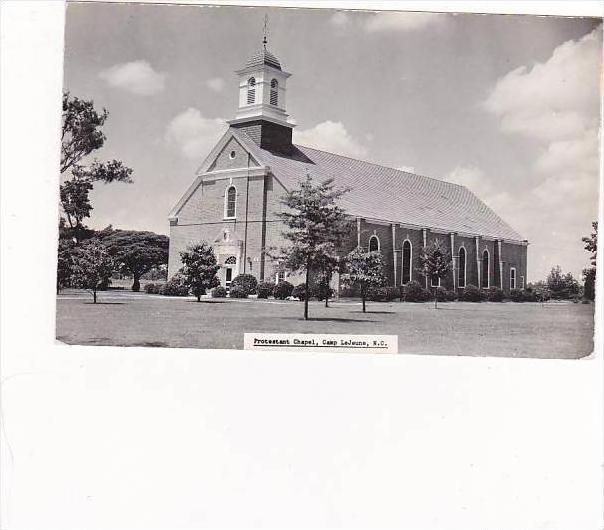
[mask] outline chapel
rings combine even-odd
[[[399,286],[415,279],[427,287],[435,286],[433,282],[419,273],[419,251],[437,238],[445,243],[453,258],[453,267],[449,277],[442,279],[442,286],[457,291],[470,284],[486,289],[496,285],[508,293],[510,289],[525,288],[528,242],[467,188],[463,186],[292,143],[293,124],[287,113],[287,85],[291,75],[283,69],[280,60],[268,50],[266,36],[261,47],[236,73],[238,81],[238,107],[234,118],[228,121],[229,127],[200,165],[193,181],[169,214],[170,232],[169,277],[181,267],[180,254],[188,245],[204,241],[212,245],[220,266],[219,277],[222,285],[228,288],[233,278],[241,273],[253,274],[260,281],[281,281],[288,275],[266,250],[283,246],[285,242],[281,234],[284,227],[276,215],[282,209],[280,198],[310,174],[315,181],[333,179],[335,186],[352,190],[342,198],[341,205],[350,217],[353,228],[348,241],[343,242],[343,251],[347,252],[358,246],[381,252],[386,266],[385,271],[390,285]],[[334,277],[334,288],[340,293],[339,278]]]

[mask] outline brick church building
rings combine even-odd
[[[283,70],[278,59],[266,49],[266,43],[237,73],[239,80],[239,102],[236,117],[228,122],[229,128],[202,163],[193,182],[169,214],[170,230],[169,275],[176,273],[181,266],[179,253],[190,244],[205,241],[212,245],[221,267],[219,273],[221,284],[227,287],[235,276],[247,272],[262,280],[278,281],[286,275],[264,250],[283,246],[283,226],[276,215],[281,209],[280,198],[309,174],[317,182],[333,177],[335,186],[352,189],[342,198],[341,205],[350,217],[354,228],[343,250],[347,252],[358,246],[382,252],[386,267],[385,272],[390,285],[402,285],[414,279],[428,287],[428,279],[418,272],[420,250],[437,238],[445,242],[453,258],[453,271],[441,284],[448,289],[459,290],[470,284],[486,288],[497,286],[507,292],[513,288],[525,288],[528,242],[465,187],[455,184],[291,143],[293,124],[289,123],[286,111],[286,86],[290,74]]]

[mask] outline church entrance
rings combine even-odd
[[[233,279],[235,275],[234,272],[236,265],[237,261],[235,256],[229,256],[225,261],[225,273],[224,277],[225,281],[224,287],[226,288],[227,292],[230,290],[230,286]]]

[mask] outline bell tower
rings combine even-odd
[[[288,115],[286,111],[286,88],[287,80],[291,75],[283,70],[279,61],[267,48],[268,41],[266,28],[267,22],[265,17],[265,30],[261,49],[253,54],[244,67],[236,71],[239,82],[239,93],[238,108],[235,118],[228,121],[231,126],[244,131],[261,147],[269,150],[287,153],[292,150],[292,131],[294,124],[288,122]]]

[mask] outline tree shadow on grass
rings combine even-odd
[[[375,321],[371,320],[348,318],[335,318],[337,317],[329,318],[311,317],[306,320],[302,317],[275,317],[279,319],[289,320],[293,320],[301,322],[341,322],[346,323],[350,322],[359,323],[374,323]]]
[[[86,301],[85,304],[95,305],[123,305],[126,303],[124,302],[111,302],[97,301],[96,304],[95,303],[90,301]]]
[[[396,314],[396,312],[392,311],[367,311],[364,313],[360,310],[356,311],[351,311],[351,313],[355,313],[368,315],[375,314]]]
[[[228,303],[228,301],[227,300],[219,299],[215,299],[211,300],[205,299],[199,301],[195,300],[188,299],[185,301],[189,303],[200,304],[219,304]]]

